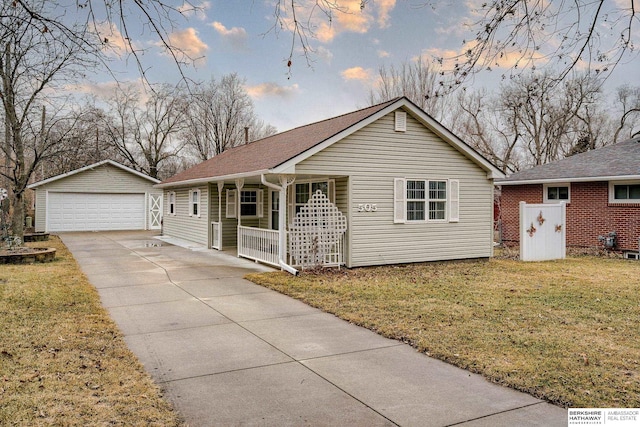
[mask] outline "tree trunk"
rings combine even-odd
[[[11,231],[10,235],[16,237],[20,238],[20,242],[24,241],[24,219],[25,209],[24,192],[20,191],[15,193],[12,199],[13,203],[13,212],[11,222]]]

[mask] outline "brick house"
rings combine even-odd
[[[501,222],[503,243],[516,246],[519,242],[519,202],[524,201],[528,203],[555,203],[562,201],[567,202],[567,218],[566,233],[568,246],[583,247],[605,247],[604,238],[615,235],[612,249],[627,252],[638,252],[640,243],[640,136],[636,134],[634,138],[609,146],[576,155],[551,163],[516,173],[504,179],[495,180],[501,189],[499,218]]]

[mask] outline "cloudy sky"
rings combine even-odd
[[[234,72],[246,80],[246,87],[254,102],[258,115],[281,131],[367,106],[369,92],[375,83],[380,65],[396,66],[423,56],[427,61],[434,55],[459,53],[464,47],[463,41],[473,35],[464,24],[476,21],[472,0],[369,0],[361,11],[360,0],[340,0],[347,9],[342,13],[335,13],[331,21],[318,9],[309,22],[315,35],[307,40],[313,51],[305,58],[298,41],[294,47],[291,68],[286,66],[292,47],[292,33],[278,24],[275,15],[276,0],[212,0],[201,2],[193,2],[200,7],[198,11],[184,10],[185,18],[176,19],[173,27],[167,30],[170,43],[183,49],[195,60],[184,68],[185,75],[197,81],[204,81]],[[145,52],[141,57],[150,81],[176,83],[180,76],[175,64],[156,44],[148,30],[131,26],[130,35]],[[640,87],[640,75],[637,54],[633,61],[620,65],[613,74],[608,84],[609,89],[626,82]],[[504,69],[495,69],[489,73],[483,72],[467,84],[473,88],[496,88]],[[137,71],[133,60],[113,63],[121,80],[136,79]],[[95,93],[110,85],[111,76],[96,74],[86,83]],[[295,0],[301,5],[298,15],[306,25],[310,9],[303,8],[304,4],[314,4],[316,0]],[[115,53],[118,49],[118,30],[114,28],[108,36]],[[287,24],[291,14],[287,10],[281,12],[282,24]],[[612,0],[613,5],[618,1],[628,6],[630,0]]]

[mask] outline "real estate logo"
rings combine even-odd
[[[636,409],[594,408],[574,408],[568,410],[568,426],[598,426],[598,425],[631,427],[640,426],[640,409]]]

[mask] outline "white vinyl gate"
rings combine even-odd
[[[528,204],[520,201],[520,259],[524,261],[538,261],[558,259],[564,259],[566,255],[566,206],[564,203],[554,204]]]

